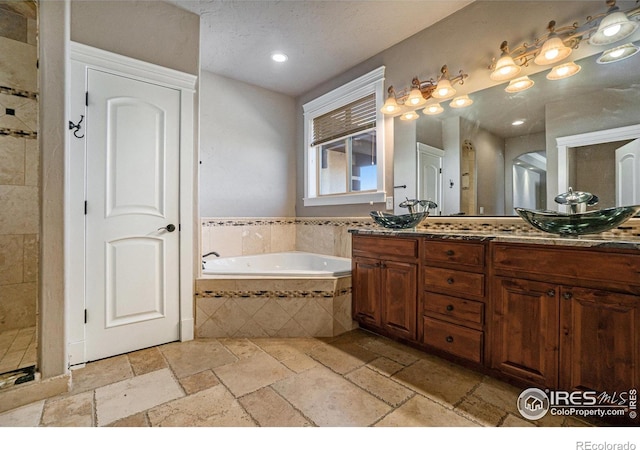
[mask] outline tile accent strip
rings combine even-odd
[[[511,233],[519,235],[536,236],[548,236],[548,234],[533,228],[518,217],[478,217],[461,218],[455,217],[429,217],[418,226],[418,230],[438,232],[449,231],[458,231],[486,233]],[[377,229],[382,228],[367,217],[333,217],[323,218],[319,217],[305,218],[201,218],[202,227],[223,227],[234,226],[238,227],[256,225],[270,225],[331,226],[338,227],[343,226],[357,228],[370,228]],[[600,234],[601,237],[640,237],[640,218],[632,218],[622,226]]]
[[[33,139],[37,139],[37,132],[33,131],[18,130],[7,128],[0,128],[0,135],[6,136],[10,136],[20,138]]]
[[[335,296],[345,295],[351,293],[351,287],[338,290],[322,291],[307,291],[303,290],[289,291],[244,291],[232,290],[216,291],[206,290],[196,293],[196,297],[203,298],[285,298],[289,297],[302,298],[332,298]]]
[[[4,94],[36,100],[38,99],[38,94],[33,92],[13,88],[4,86],[0,86],[0,94]]]

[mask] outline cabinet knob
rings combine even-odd
[[[447,256],[452,256],[456,253],[452,250],[448,250],[445,252]]]
[[[550,289],[547,291],[547,295],[550,297],[554,297],[555,295],[555,291],[554,289]]]
[[[454,339],[452,336],[447,336],[446,338],[446,342],[451,343],[455,340]]]
[[[451,285],[452,284],[454,283],[454,279],[451,277],[450,276],[447,280],[447,283]]]
[[[448,311],[452,311],[454,310],[454,306],[450,304],[446,306],[446,310]]]
[[[571,292],[564,292],[563,294],[563,298],[567,300],[570,300],[573,296]]]

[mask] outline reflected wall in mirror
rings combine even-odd
[[[39,244],[39,154],[37,134],[38,101],[36,28],[37,18],[37,4],[31,1],[3,2],[0,6],[3,31],[0,37],[3,63],[0,67],[0,147],[0,388],[28,380],[35,368],[36,358],[37,289]],[[24,372],[31,374],[25,377]]]
[[[443,113],[436,116],[420,115],[413,128],[400,126],[398,118],[394,119],[394,145],[405,145],[412,140],[444,151],[442,182],[443,196],[442,215],[468,215],[515,216],[514,206],[536,205],[536,209],[559,209],[553,200],[556,195],[567,190],[564,181],[572,173],[589,170],[579,158],[571,159],[579,165],[561,169],[558,162],[558,138],[600,130],[606,130],[640,123],[640,85],[637,75],[640,71],[640,55],[610,64],[597,64],[597,54],[575,61],[583,68],[575,76],[561,80],[548,80],[544,71],[529,76],[535,83],[533,88],[517,93],[506,93],[504,83],[471,93],[474,104],[464,109],[445,108]],[[473,144],[476,159],[475,201],[462,202],[468,182],[462,177],[470,170],[461,166],[461,155],[465,140]],[[525,154],[546,155],[546,168],[529,174],[529,181],[525,183],[514,175],[517,171],[526,174],[520,169],[514,168]],[[604,171],[596,171],[584,175],[582,179],[588,178],[594,183],[592,189],[605,192],[604,199],[609,198],[616,181]],[[394,165],[407,166],[408,152],[395,152]],[[394,181],[398,184],[406,183],[405,178]],[[407,132],[414,133],[409,137],[400,134]]]

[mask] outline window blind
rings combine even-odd
[[[313,140],[310,146],[315,146],[345,136],[361,131],[376,127],[376,101],[375,94],[371,94],[323,115],[313,119]]]

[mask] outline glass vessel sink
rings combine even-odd
[[[624,206],[584,212],[574,213],[564,213],[555,211],[541,210],[537,211],[518,207],[514,208],[518,215],[535,228],[545,232],[563,235],[575,235],[594,234],[604,232],[619,226],[640,212],[640,205],[633,206]]]
[[[401,229],[412,228],[416,226],[429,215],[428,211],[409,213],[411,214],[395,215],[379,211],[372,211],[370,215],[376,223],[386,228],[397,229]]]

